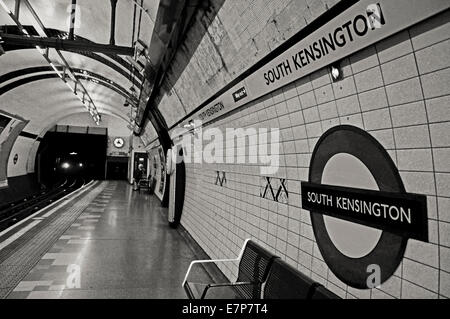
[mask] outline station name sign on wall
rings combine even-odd
[[[377,3],[368,6],[365,13],[356,15],[354,18],[347,21],[330,32],[318,38],[298,51],[289,58],[264,73],[265,84],[269,85],[291,74],[299,71],[311,64],[325,58],[332,52],[344,47],[358,38],[366,36],[367,33],[384,27],[386,23],[381,5]]]
[[[326,67],[386,38],[449,8],[450,2],[445,0],[361,0],[322,26],[311,32],[285,51],[225,92],[220,95],[191,117],[186,119],[181,126],[196,118],[209,121],[230,111],[285,86],[322,68]],[[219,100],[224,108],[213,107]],[[204,112],[212,107],[215,112]]]
[[[424,241],[428,241],[427,215],[426,204],[426,196],[415,194],[405,194],[393,193],[319,184],[302,182],[301,186],[302,192],[302,208],[308,210],[345,220],[391,232],[405,237]]]
[[[319,28],[307,36],[246,79],[249,93],[257,97],[284,86],[348,56],[362,49],[404,29],[450,7],[450,2],[442,0],[432,0],[428,1],[418,0],[360,0],[350,8],[323,26]]]
[[[217,103],[203,112],[199,115],[199,119],[201,120],[205,119],[205,118],[213,115],[214,114],[219,112],[224,109],[224,106],[222,102],[219,102]]]

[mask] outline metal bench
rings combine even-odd
[[[311,299],[341,299],[341,298],[323,286],[319,284],[317,284],[312,294]]]
[[[238,258],[234,259],[210,260],[199,260],[191,262],[182,285],[187,295],[191,299],[204,299],[209,292],[216,289],[225,287],[232,288],[234,295],[230,298],[249,299],[261,299],[261,285],[267,278],[268,273],[274,259],[279,258],[253,241],[247,239],[240,253]],[[210,263],[221,263],[225,263],[230,262],[239,263],[239,269],[236,282],[214,283],[198,283],[188,281],[191,271],[193,266]]]
[[[313,280],[278,258],[274,262],[270,270],[267,281],[264,286],[264,299],[309,299],[312,290],[315,284]]]
[[[264,285],[263,292],[263,299],[339,299],[339,297],[321,285],[288,264],[279,258],[274,260],[269,273],[267,280]]]

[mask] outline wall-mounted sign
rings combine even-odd
[[[426,204],[426,196],[415,194],[405,194],[393,193],[318,184],[302,182],[301,186],[302,198],[302,208],[327,215],[387,231],[406,237],[424,241],[428,241],[428,234]]]
[[[319,70],[326,67],[403,30],[411,26],[427,19],[449,8],[450,2],[443,0],[431,0],[427,1],[419,0],[360,0],[350,7],[324,24],[301,37],[299,41],[289,48],[219,96],[203,108],[208,109],[220,100],[228,112],[247,103],[255,100]],[[184,124],[199,116],[200,112],[185,120]],[[220,114],[214,112],[208,120],[212,120]],[[244,95],[249,97],[243,100]]]
[[[311,221],[317,244],[325,261],[333,273],[346,284],[359,289],[374,288],[367,285],[368,269],[374,265],[381,268],[380,283],[384,282],[392,276],[401,262],[405,251],[408,239],[413,238],[424,241],[428,241],[428,220],[425,195],[407,194],[398,170],[390,156],[380,143],[364,130],[352,126],[342,125],[333,128],[324,133],[315,146],[311,159],[308,183],[302,183],[302,208],[311,211]],[[369,189],[353,188],[353,183],[360,185],[366,183]]]
[[[277,65],[264,72],[264,76],[265,84],[268,86],[290,75],[301,71],[308,66],[319,62],[335,51],[344,50],[346,46],[357,40],[361,37],[365,37],[369,32],[373,32],[384,27],[386,23],[382,7],[379,3],[367,6],[366,10],[355,13],[353,17],[342,24],[335,26],[328,32],[321,34],[316,38],[311,39],[309,44],[306,42],[304,47],[294,53],[288,58]]]
[[[237,102],[243,99],[248,96],[247,93],[247,91],[245,87],[242,87],[237,91],[233,93],[233,98],[235,102]]]
[[[222,102],[219,102],[217,103],[203,112],[199,114],[199,116],[200,120],[204,120],[207,117],[209,117],[215,114],[224,109],[224,106]]]
[[[165,155],[162,147],[161,146],[158,150],[159,154],[160,172],[160,182],[159,193],[162,194],[164,193],[165,183],[166,174],[165,161]]]
[[[450,7],[450,2],[438,0],[425,1],[419,0],[380,0],[376,1],[370,0],[360,0],[344,12],[310,34],[244,80],[253,99],[261,96],[325,67],[404,29]]]
[[[19,157],[18,154],[15,154],[15,155],[13,159],[13,163],[15,166],[18,162]]]
[[[110,151],[109,156],[120,156],[124,157],[130,155],[126,152],[121,151],[123,152],[118,151],[120,152],[111,152]]]
[[[156,154],[153,158],[153,166],[152,166],[153,168],[152,169],[151,176],[155,177],[157,173],[157,159]]]

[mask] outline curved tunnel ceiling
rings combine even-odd
[[[53,70],[51,67],[40,66],[38,67],[32,67],[14,71],[0,76],[0,96],[5,93],[13,89],[25,84],[43,79],[52,78],[58,79],[59,77]],[[132,99],[133,97],[129,90],[109,79],[97,73],[84,69],[73,69],[74,73],[81,79],[90,81],[108,88],[123,96],[125,98]],[[58,67],[59,72],[63,72],[62,68]]]
[[[126,78],[130,78],[129,70],[132,70],[132,65],[120,56],[113,54],[104,54],[92,52],[85,50],[62,50],[64,51],[76,53],[85,56],[113,69],[124,76]],[[13,45],[6,43],[3,46],[4,51],[8,52],[11,51],[16,51],[26,49],[36,49],[31,45],[26,46],[24,45]],[[47,29],[48,34],[52,37],[60,39],[64,39],[68,37],[68,32],[54,29]],[[5,26],[0,26],[0,31],[2,30],[5,32],[20,35],[19,27],[7,25]],[[135,72],[132,79],[135,81],[135,85],[139,86],[143,79],[142,74]],[[24,26],[30,34],[38,36],[38,34],[34,27],[30,26]],[[74,39],[84,41],[88,44],[93,42],[79,36],[75,36]]]
[[[0,57],[0,89],[0,110],[18,115],[30,121],[24,131],[41,136],[56,122],[70,114],[87,111],[78,99],[51,68],[42,55],[35,49],[11,47],[5,49],[6,53]],[[129,122],[132,108],[123,106],[126,98],[131,99],[134,90],[138,96],[143,77],[137,74],[134,79],[130,76],[131,64],[122,56],[81,51],[61,51],[64,57],[97,106],[99,113],[113,115]],[[119,0],[117,4],[115,35],[115,45],[132,47],[133,31],[136,41],[138,33],[140,40],[148,45],[153,31],[153,24],[160,0],[138,0],[148,10],[150,17],[144,13],[140,14],[131,0]],[[96,1],[86,0],[77,0],[79,26],[75,30],[76,39],[82,39],[108,45],[110,38],[111,1],[107,0]],[[30,2],[46,29],[47,34],[58,37],[67,35],[69,12],[70,0],[36,0]],[[19,14],[20,23],[34,28],[40,37],[46,35],[22,1]],[[0,25],[7,25],[15,27],[14,21],[0,7]],[[49,59],[59,68],[63,64],[55,49],[49,49]],[[4,0],[5,4],[14,12],[15,0]]]
[[[68,89],[62,81],[58,78],[50,78],[28,83],[7,92],[0,97],[2,104],[2,110],[12,114],[16,114],[30,121],[25,129],[29,133],[40,135],[45,134],[44,129],[53,124],[74,110],[80,112],[85,111],[77,97],[73,94],[67,94]],[[97,106],[99,112],[108,111],[128,121],[127,110],[123,105],[123,97],[116,93],[95,83],[82,80],[82,83],[91,94]]]

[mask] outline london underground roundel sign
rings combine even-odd
[[[332,272],[343,282],[353,287],[361,289],[373,288],[368,286],[369,270],[379,266],[379,283],[383,283],[393,275],[401,261],[409,238],[428,242],[428,231],[426,201],[426,196],[417,194],[406,193],[401,177],[393,161],[381,144],[365,131],[353,126],[343,125],[328,130],[318,141],[312,155],[308,182],[302,182],[302,208],[311,211],[311,221],[317,244],[324,259]]]

